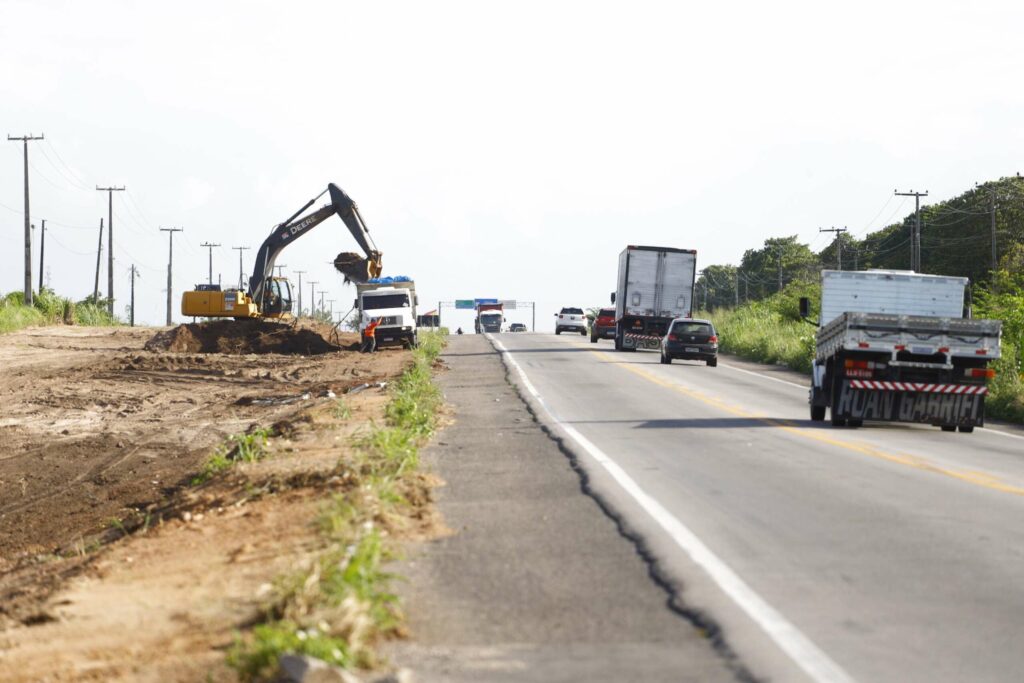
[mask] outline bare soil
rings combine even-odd
[[[340,424],[331,393],[340,396],[353,386],[395,379],[411,360],[401,349],[369,355],[347,350],[358,341],[352,334],[328,342],[320,330],[238,330],[233,339],[256,340],[261,351],[292,342],[331,347],[314,355],[160,351],[152,329],[54,327],[25,330],[0,337],[0,399],[5,408],[0,423],[0,680],[183,680],[232,680],[221,663],[232,632],[254,616],[267,581],[300,556],[313,537],[311,511],[330,484],[349,434],[382,417],[386,396],[378,390],[365,391],[345,398],[352,415]],[[255,427],[275,425],[274,457],[235,469],[231,475],[198,489],[189,483],[213,450],[229,436]],[[162,334],[170,349],[190,335],[206,347],[206,331],[188,326],[188,333]]]

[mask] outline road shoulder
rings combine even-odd
[[[669,606],[670,594],[653,579],[647,564],[616,524],[582,488],[580,475],[564,452],[533,417],[508,378],[500,356],[483,336],[453,337],[443,357],[450,369],[438,378],[455,420],[422,455],[424,466],[448,482],[438,493],[438,505],[453,535],[408,550],[408,557],[394,569],[408,579],[402,592],[412,639],[388,647],[393,664],[414,668],[419,681],[585,680],[706,681],[736,680],[737,675],[704,634]]]

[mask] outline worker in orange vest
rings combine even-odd
[[[365,353],[370,352],[375,352],[376,346],[375,331],[380,322],[380,318],[375,318],[370,320],[363,332],[362,347],[361,351]]]

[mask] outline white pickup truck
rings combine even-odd
[[[963,317],[966,278],[916,274],[908,271],[828,271],[822,271],[822,303],[809,399],[811,420],[823,421],[828,408],[832,425],[858,427],[866,420],[924,423],[939,426],[944,430],[968,432],[984,424],[984,399],[988,392],[986,381],[995,375],[988,364],[1000,356],[1001,321],[972,319]],[[808,315],[809,301],[801,300],[801,314]]]

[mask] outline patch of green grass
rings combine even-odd
[[[318,520],[318,529],[329,545],[307,568],[277,580],[274,600],[265,609],[266,622],[255,627],[249,635],[237,637],[227,659],[243,681],[259,680],[273,674],[280,656],[287,653],[305,653],[346,668],[375,666],[376,661],[373,646],[380,638],[397,632],[403,622],[396,595],[388,589],[393,577],[381,568],[389,553],[374,520],[407,503],[399,491],[402,477],[414,471],[418,463],[418,448],[434,432],[442,395],[431,380],[430,368],[445,345],[445,336],[438,332],[420,334],[420,346],[413,351],[414,365],[390,386],[391,398],[385,412],[386,423],[356,438],[355,462],[346,464],[360,480],[344,492],[334,495],[325,503]]]
[[[247,433],[230,435],[227,441],[209,457],[198,474],[191,481],[192,486],[196,486],[208,481],[220,473],[230,468],[237,462],[254,462],[265,457],[267,447],[271,433],[269,429],[259,428]]]
[[[333,410],[333,416],[339,420],[347,420],[351,418],[351,410],[343,398],[340,397],[336,399]]]
[[[95,326],[111,326],[121,324],[116,318],[108,314],[106,300],[92,301],[91,298],[76,303],[44,287],[33,296],[33,306],[25,306],[23,292],[11,292],[0,298],[0,333],[5,333],[35,325],[49,325],[61,323]]]

